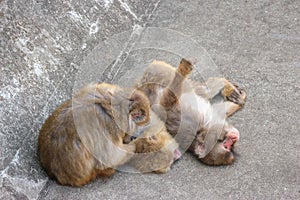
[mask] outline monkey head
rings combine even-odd
[[[146,95],[142,92],[138,90],[130,88],[124,89],[116,89],[112,95],[111,93],[111,107],[112,113],[114,120],[119,127],[123,130],[130,135],[133,134],[132,131],[135,131],[135,126],[143,126],[149,123],[150,119],[150,104],[148,99]]]
[[[234,159],[234,148],[235,144],[239,139],[239,131],[231,125],[224,124],[226,125],[216,124],[218,125],[213,125],[207,129],[202,130],[198,132],[196,138],[190,148],[199,158],[203,163],[210,165],[229,165],[233,163]]]
[[[149,111],[150,113],[150,103],[148,97],[142,92],[138,90],[134,90],[129,99],[130,103],[129,104],[129,111],[131,119],[138,125],[143,125],[149,122],[150,116]]]

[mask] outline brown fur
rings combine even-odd
[[[201,155],[202,154],[203,150],[207,146],[210,148],[209,153],[203,157],[201,156],[199,158],[202,162],[208,165],[228,165],[232,164],[234,160],[234,156],[233,152],[228,149],[225,149],[223,144],[225,140],[230,140],[231,138],[227,134],[229,130],[228,130],[221,124],[217,124],[215,125],[214,125],[208,129],[203,129],[196,135],[196,139],[193,142],[189,148],[189,150],[195,154],[197,156]]]
[[[234,161],[234,156],[232,152],[234,144],[238,139],[238,131],[224,121],[224,119],[243,107],[246,96],[245,92],[235,85],[223,78],[211,78],[204,84],[184,79],[191,70],[186,73],[182,64],[176,69],[166,63],[159,61],[154,61],[146,70],[143,76],[139,81],[137,85],[149,98],[151,106],[159,104],[165,108],[166,116],[161,116],[162,111],[155,110],[160,117],[167,120],[165,121],[168,132],[174,136],[182,148],[187,148],[196,155],[203,162],[210,165],[222,165],[230,164]],[[223,99],[214,105],[213,101],[217,95],[221,95]],[[193,105],[199,103],[199,98],[202,103],[198,108]],[[232,148],[224,149],[224,146],[229,146],[230,143]],[[226,138],[230,132],[230,137]],[[212,112],[206,112],[207,110]]]
[[[131,163],[138,171],[143,172],[151,172],[153,171],[157,173],[164,173],[168,171],[173,161],[178,159],[182,155],[176,155],[176,152],[180,153],[178,149],[178,145],[174,138],[167,132],[164,122],[159,119],[154,112],[151,112],[151,123],[145,127],[142,134],[136,139],[132,141],[136,146],[136,152],[135,156],[131,159]]]
[[[139,148],[143,142],[138,139],[134,142],[127,144],[123,144],[123,138],[127,135],[133,135],[140,128],[148,124],[150,119],[150,107],[148,98],[141,92],[137,90],[125,90],[113,85],[103,83],[101,84],[92,84],[85,87],[78,92],[73,99],[67,101],[61,105],[50,115],[41,128],[38,140],[38,151],[41,165],[46,171],[49,176],[56,179],[62,185],[82,186],[99,176],[106,177],[113,175],[117,167],[127,162],[133,157],[135,152],[151,151],[151,147],[145,147],[146,150]],[[161,147],[167,151],[165,154],[172,156],[174,150],[165,148],[164,147],[166,141],[170,142],[177,148],[177,144],[173,138],[160,138],[160,133],[156,136],[159,142],[157,148]],[[165,137],[169,137],[165,129],[162,132]],[[167,164],[172,165],[170,159]],[[150,124],[155,127],[151,120]],[[155,117],[154,113],[151,115]],[[150,134],[146,131],[143,132]]]

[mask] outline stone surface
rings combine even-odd
[[[120,0],[66,1],[1,0],[0,5],[0,69],[0,146],[0,199],[184,199],[300,199],[300,143],[299,136],[300,80],[300,37],[299,14],[300,4],[298,0],[284,1],[200,1],[158,0],[144,1]],[[230,121],[240,130],[241,138],[238,148],[239,157],[233,166],[219,167],[211,167],[203,165],[188,153],[174,165],[171,171],[164,175],[148,174],[135,174],[119,172],[112,179],[104,180],[99,179],[82,188],[63,187],[48,179],[38,163],[36,152],[36,144],[38,132],[44,120],[61,102],[71,97],[72,90],[89,81],[105,80],[125,85],[143,70],[137,63],[148,63],[153,59],[162,59],[176,65],[180,56],[169,51],[150,49],[135,50],[136,45],[143,36],[144,26],[151,26],[171,29],[183,34],[205,48],[217,66],[216,73],[228,78],[245,87],[248,96],[245,108],[232,117]],[[98,66],[93,60],[99,60],[99,56],[104,56],[107,61]],[[82,66],[92,66],[98,71],[91,77],[92,72]],[[178,40],[175,48],[186,47]],[[108,40],[108,50],[114,44],[110,51],[103,51],[106,44]],[[112,40],[112,36],[119,33],[124,34]],[[166,45],[176,40],[170,36]],[[188,52],[195,47],[190,45]],[[94,49],[98,45],[98,52]],[[116,61],[112,65],[109,61]]]

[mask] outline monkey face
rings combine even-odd
[[[142,126],[147,124],[150,119],[150,104],[148,99],[143,92],[129,88],[125,89],[115,90],[111,98],[111,105],[112,113],[114,120],[120,128],[126,132],[130,135],[133,131],[132,126],[134,124],[138,126]]]
[[[226,125],[224,127],[220,126],[214,126],[207,130],[202,130],[200,134],[198,134],[195,140],[192,145],[193,150],[196,155],[198,155],[200,160],[204,163],[210,165],[229,165],[233,163],[234,159],[234,151],[233,153],[235,143],[239,140],[239,133],[237,129],[232,126]],[[203,154],[206,150],[210,152],[203,157],[200,157],[199,155]]]
[[[129,99],[130,103],[129,104],[129,113],[132,120],[138,125],[143,125],[149,122],[150,114],[149,116],[150,108],[150,104],[148,99],[145,94],[140,91],[136,90],[131,94],[131,95]]]
[[[234,144],[238,141],[239,137],[239,133],[238,130],[231,126],[225,126],[222,131],[221,135],[218,138],[217,142],[213,148],[205,157],[201,159],[201,161],[209,165],[229,165],[233,163],[234,159],[234,152],[233,154]]]

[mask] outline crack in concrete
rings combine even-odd
[[[121,50],[119,55],[118,55],[114,64],[103,71],[109,70],[109,75],[106,77],[102,77],[102,80],[108,82],[113,81],[119,72],[123,63],[124,63],[129,55],[131,49],[134,47],[135,43],[140,37],[148,22],[153,15],[159,4],[160,4],[161,0],[158,0],[155,4],[153,9],[148,16],[145,21],[143,25],[144,26],[141,26],[137,24],[134,25],[133,30],[133,31],[123,49]],[[48,179],[47,179],[43,187],[40,191],[37,199],[41,199],[47,196],[50,184],[50,180]],[[122,59],[122,55],[125,53],[128,53],[127,56]],[[53,92],[49,99],[53,97],[55,92]],[[44,109],[48,104],[47,104],[42,108]],[[56,91],[57,88],[53,89]],[[118,63],[120,64],[118,67]],[[113,76],[113,72],[115,72],[114,74]],[[62,82],[61,80],[60,83]]]
[[[136,43],[140,38],[148,22],[157,8],[161,0],[159,0],[155,5],[152,11],[148,16],[144,23],[141,25],[135,24],[133,27],[133,31],[129,37],[128,41],[125,43],[124,47],[120,52],[113,64],[108,66],[104,71],[102,76],[101,79],[103,82],[108,82],[112,83],[117,75],[118,75],[120,71],[122,66],[128,57],[130,53],[130,52],[134,47]]]
[[[33,134],[28,134],[21,143],[21,148],[17,149],[11,161],[9,162],[4,170],[0,171],[0,185],[3,186],[3,179],[9,181],[9,187],[17,187],[15,191],[21,194],[24,194],[27,198],[32,199],[36,199],[40,197],[47,196],[47,192],[46,194],[42,193],[45,192],[49,186],[49,178],[38,180],[40,181],[36,182],[25,177],[14,177],[9,175],[8,171],[13,167],[18,167],[20,160],[23,156],[19,153],[25,150],[24,149],[28,140]],[[135,24],[133,28],[133,32],[127,42],[123,50],[122,50],[117,58],[118,62],[115,63],[110,69],[111,80],[114,80],[115,77],[119,72],[123,63],[127,58],[129,54],[131,49],[134,47],[135,43],[139,38],[147,23],[147,20],[149,20],[159,4],[160,0],[155,4],[154,8],[147,17],[144,24],[142,26]],[[48,107],[49,103],[54,97],[57,92],[58,88],[60,88],[62,84],[63,80],[59,80],[53,90],[46,104],[42,108],[43,112]],[[131,10],[128,4],[124,1],[119,0],[122,7],[131,15],[137,20],[140,21],[136,14]],[[59,43],[61,42],[54,40],[54,37],[50,35],[51,34],[42,30],[41,34],[51,38],[51,41],[57,44],[62,48],[65,47]],[[34,128],[39,122],[40,118],[34,121],[32,128],[30,128],[29,132],[34,133],[36,132]],[[28,41],[20,41],[19,50],[26,50],[23,43]],[[24,188],[28,183],[32,186],[30,191],[25,191]],[[67,13],[73,16],[73,20],[80,20],[80,16],[75,16],[71,13]],[[124,53],[128,55],[125,57],[121,57]],[[31,55],[33,52],[24,52]],[[115,72],[115,75],[112,75],[112,72]],[[52,64],[58,64],[57,62],[55,63],[49,63]],[[53,19],[58,23],[57,19]],[[117,65],[120,64],[120,66]]]
[[[144,29],[145,28],[141,26],[136,24],[133,28],[133,31],[129,37],[128,41],[125,43],[124,48],[120,50],[120,52],[113,64],[108,66],[104,71],[103,74],[102,78],[101,78],[103,82],[108,82],[112,83],[120,71],[123,64],[125,62],[129,55],[131,50],[132,50],[135,45],[136,41],[140,38],[140,36]]]
[[[122,1],[123,0],[118,0],[119,4],[120,2],[121,7],[125,9],[129,14],[133,16],[136,20],[140,21],[140,17],[139,19],[136,14],[133,12],[128,4],[128,2],[126,0]]]
[[[4,170],[1,171],[0,176],[0,186],[4,187],[3,186],[3,179],[6,178],[9,180],[12,185],[16,185],[16,181],[19,180],[27,180],[28,182],[32,182],[31,180],[22,178],[16,178],[8,175],[6,172],[10,169],[11,165],[15,165],[19,163],[19,158],[20,160],[19,154],[21,150],[24,146],[28,140],[28,139],[30,136],[30,134],[28,134],[28,136],[23,140],[22,145],[16,152],[12,160],[11,161]],[[49,98],[47,103],[43,106],[42,110],[44,110],[48,105],[50,101],[51,100],[52,100],[57,90],[61,85],[63,80],[61,79],[57,85],[57,87],[55,87],[50,97]],[[39,193],[37,194],[36,198],[29,198],[32,199],[37,199],[39,195],[40,192],[42,192],[44,185],[42,186],[43,182],[45,184],[48,182],[48,178],[43,180],[42,180],[37,183],[37,187],[38,185],[41,189]],[[16,190],[16,191],[26,195],[28,197],[24,192],[24,190],[20,189],[18,190]],[[39,119],[37,119],[34,123],[34,125],[35,125],[39,123]],[[29,133],[30,132],[34,132],[34,126],[30,129]],[[12,183],[15,182],[15,184]]]

